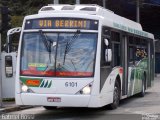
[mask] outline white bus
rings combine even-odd
[[[58,107],[101,107],[109,104],[112,109],[117,108],[120,100],[136,94],[144,96],[146,89],[152,86],[154,78],[154,38],[153,34],[143,31],[140,24],[119,16],[108,10],[96,5],[49,5],[43,7],[39,10],[38,14],[26,16],[23,22],[19,45],[17,61],[16,88],[16,104],[21,105],[39,105],[43,106],[47,109]]]

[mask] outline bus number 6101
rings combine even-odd
[[[77,82],[65,82],[65,87],[77,87]]]

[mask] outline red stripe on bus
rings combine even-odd
[[[54,76],[55,74],[55,72],[53,71],[43,71],[29,70],[23,70],[22,72],[21,70],[21,75],[41,75],[50,76]]]
[[[47,71],[43,71],[29,70],[23,70],[22,72],[21,70],[21,75],[41,75],[52,76],[56,76],[54,75],[59,76],[92,76],[93,74],[93,72],[61,72]]]

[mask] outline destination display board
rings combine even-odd
[[[41,18],[39,19],[34,19],[26,20],[25,25],[25,29],[79,29],[94,30],[98,30],[98,20],[83,19],[79,18]]]

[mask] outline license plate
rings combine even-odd
[[[48,97],[47,100],[49,102],[61,102],[61,98],[59,97]]]

